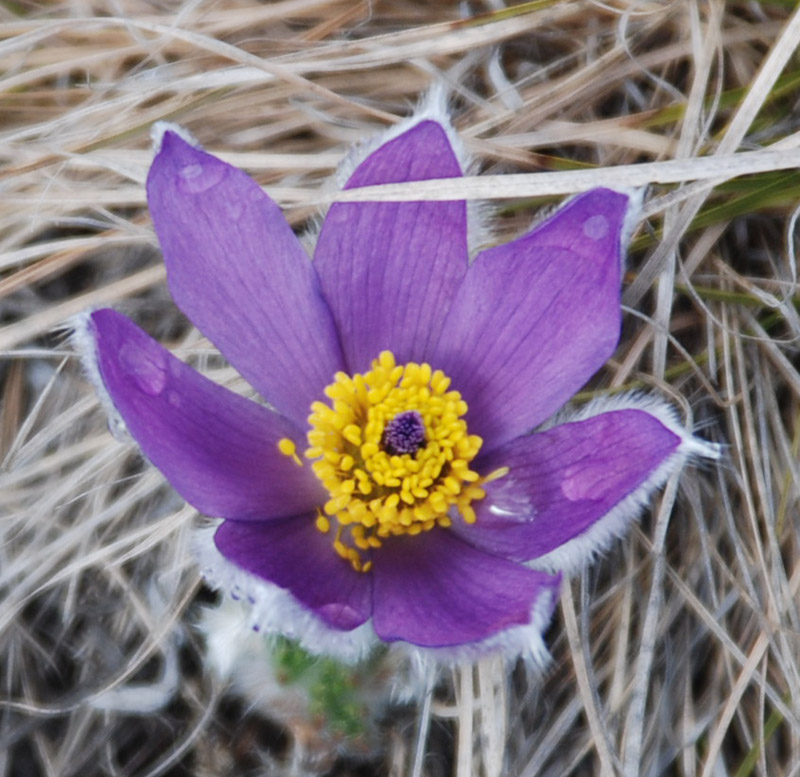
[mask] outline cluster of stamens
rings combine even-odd
[[[466,420],[467,405],[458,391],[449,391],[450,379],[440,370],[433,371],[428,364],[409,363],[397,366],[393,353],[385,350],[372,364],[372,369],[363,374],[336,373],[334,382],[324,389],[329,402],[313,402],[305,457],[312,461],[312,470],[331,496],[319,511],[315,526],[323,533],[333,532],[333,548],[358,571],[369,571],[372,562],[363,558],[371,549],[380,547],[383,539],[395,535],[414,535],[439,527],[448,527],[456,513],[467,523],[475,522],[475,512],[469,503],[486,495],[480,484],[502,472],[483,479],[469,465],[482,446],[482,438],[468,434]],[[293,443],[286,438],[279,443],[280,451],[300,462]]]

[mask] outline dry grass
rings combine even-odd
[[[450,775],[640,775],[778,777],[800,774],[800,548],[798,541],[800,398],[798,293],[794,252],[798,177],[800,137],[800,14],[789,1],[633,0],[530,2],[506,9],[502,0],[472,2],[307,0],[256,3],[243,0],[68,0],[58,3],[7,0],[0,4],[0,397],[0,775],[195,775],[323,773],[333,762],[302,760],[293,744],[223,691],[203,667],[203,648],[194,625],[203,594],[185,543],[195,517],[134,454],[108,434],[103,414],[58,328],[68,316],[93,305],[118,305],[160,339],[203,364],[209,351],[171,304],[144,200],[149,125],[160,118],[181,121],[207,146],[255,174],[300,229],[317,211],[325,181],[348,146],[405,115],[434,79],[446,82],[453,96],[455,123],[485,175],[560,171],[562,177],[531,176],[466,192],[498,199],[497,233],[518,234],[548,195],[583,189],[582,170],[592,167],[606,181],[625,183],[630,163],[684,161],[653,168],[648,217],[636,238],[625,295],[628,312],[622,344],[591,391],[641,385],[679,402],[705,435],[729,446],[720,467],[689,471],[665,490],[633,535],[565,591],[549,640],[555,659],[543,679],[487,661],[446,678],[442,693],[407,717],[389,716],[384,757],[361,766],[340,758],[335,774]]]

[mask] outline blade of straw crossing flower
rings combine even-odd
[[[625,187],[638,187],[654,183],[667,184],[687,181],[724,180],[748,174],[800,167],[800,147],[783,150],[765,150],[720,156],[684,159],[587,170],[465,177],[458,179],[440,179],[348,189],[320,199],[321,202],[450,200],[463,199],[499,199],[576,193],[600,186]]]

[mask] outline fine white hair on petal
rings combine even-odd
[[[74,316],[67,321],[67,328],[71,330],[70,339],[71,346],[78,356],[88,380],[92,385],[101,404],[106,413],[110,432],[118,441],[129,444],[132,440],[125,423],[115,406],[106,388],[101,376],[98,364],[96,341],[91,322],[91,309]]]
[[[460,136],[452,126],[448,104],[448,86],[442,81],[435,81],[420,103],[413,116],[393,129],[397,131],[404,131],[415,124],[425,120],[431,120],[440,124],[443,128],[464,175],[473,175],[477,173],[478,163],[467,151]],[[475,255],[483,248],[492,244],[495,240],[490,224],[495,207],[483,201],[472,199],[466,201],[467,213],[467,242],[470,259],[474,259]]]
[[[169,121],[157,121],[151,127],[150,133],[154,155],[160,151],[163,139],[166,132],[172,132],[180,137],[186,142],[196,148],[201,148],[200,144],[194,136],[187,129],[180,125]]]
[[[473,175],[476,171],[477,165],[466,149],[459,135],[452,126],[448,104],[448,86],[437,80],[423,97],[412,115],[363,142],[352,147],[342,160],[334,176],[336,188],[341,189],[355,170],[366,158],[388,142],[411,129],[423,121],[434,121],[443,128],[464,175]],[[493,243],[494,239],[489,222],[494,209],[486,203],[475,199],[467,201],[467,243],[470,260],[482,248]],[[319,229],[312,227],[307,236],[308,245],[314,246]]]
[[[695,457],[700,458],[719,459],[723,448],[719,445],[696,437],[682,424],[675,406],[656,396],[640,392],[630,392],[613,396],[599,397],[577,409],[568,409],[556,416],[557,424],[588,419],[607,412],[620,410],[633,409],[649,413],[682,440],[679,451],[686,458]]]
[[[630,240],[640,222],[646,190],[644,187],[622,187],[610,186],[605,188],[628,197],[628,203],[620,234],[620,257],[623,271],[626,265],[627,251]],[[534,229],[555,215],[572,201],[587,192],[581,192],[564,199],[561,203],[550,207],[542,208],[533,219],[530,229]]]
[[[646,191],[646,187],[609,187],[611,190],[627,196],[629,201],[621,232],[622,260],[624,270],[625,260],[627,253],[627,247],[641,219]]]
[[[199,563],[202,574],[210,586],[236,599],[246,600],[250,605],[249,627],[253,630],[283,635],[298,642],[309,653],[329,656],[346,663],[355,663],[365,658],[379,642],[369,621],[349,632],[330,628],[307,608],[301,604],[286,590],[247,572],[230,561],[219,552],[213,539],[218,523],[211,527],[197,529],[192,538],[192,550]]]
[[[444,85],[437,83],[428,91],[413,114],[366,140],[351,147],[341,162],[335,174],[337,188],[342,188],[355,170],[366,158],[388,142],[408,131],[422,122],[429,120],[438,123],[443,129],[464,173],[470,171],[472,162],[465,150],[460,138],[452,126],[447,105],[447,91]]]
[[[682,425],[674,407],[668,403],[650,395],[634,393],[614,397],[598,398],[577,411],[560,413],[552,423],[547,424],[548,429],[565,423],[584,420],[603,413],[628,409],[633,409],[648,413],[660,422],[680,439],[679,447],[658,466],[640,486],[622,500],[583,533],[543,556],[530,561],[528,567],[552,572],[560,571],[568,576],[581,570],[595,557],[608,549],[612,542],[624,533],[649,502],[649,497],[654,491],[663,486],[671,475],[679,470],[690,460],[703,458],[715,460],[721,456],[721,446],[695,437]]]
[[[467,661],[473,661],[489,655],[499,655],[510,661],[523,660],[532,668],[543,670],[550,660],[550,654],[544,642],[543,635],[550,623],[557,599],[557,589],[543,589],[531,608],[530,621],[526,624],[513,626],[484,640],[452,646],[435,648],[419,646],[403,642],[394,643],[392,650],[402,651],[408,655],[412,666],[416,667],[420,680],[429,672],[441,668],[453,667]]]
[[[240,635],[247,631],[259,631],[269,634],[280,634],[296,641],[309,653],[328,656],[350,665],[364,659],[382,642],[375,634],[371,621],[349,632],[331,629],[285,590],[245,571],[221,555],[212,539],[217,525],[195,530],[192,539],[192,550],[199,563],[202,575],[211,587],[247,604],[246,620],[207,619],[204,624],[215,667],[223,678],[230,670],[228,655],[233,632]],[[407,661],[405,673],[412,693],[424,686],[430,671],[493,654],[499,654],[510,660],[521,658],[532,667],[544,669],[550,657],[542,636],[550,622],[557,592],[544,588],[532,607],[529,623],[512,627],[481,641],[439,648],[422,647],[400,641],[391,643],[390,648],[396,659]],[[399,687],[393,694],[398,698],[403,695]],[[225,634],[216,634],[217,627],[222,628]]]

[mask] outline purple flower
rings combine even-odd
[[[199,553],[208,579],[254,601],[254,625],[296,636],[313,649],[331,638],[357,652],[376,640],[406,642],[424,648],[542,652],[541,632],[551,617],[562,571],[575,571],[625,529],[648,496],[690,454],[715,456],[715,450],[682,430],[670,408],[654,399],[630,397],[587,408],[572,418],[552,417],[613,353],[619,337],[622,247],[632,224],[632,197],[604,188],[576,197],[528,234],[469,258],[465,202],[339,203],[329,209],[311,262],[274,202],[248,176],[166,130],[146,183],[150,208],[167,267],[170,290],[178,305],[268,403],[268,407],[219,387],[174,357],[129,320],[110,309],[94,311],[84,324],[92,369],[132,437],[182,496],[203,514],[221,519],[211,542],[199,541]],[[461,176],[463,172],[447,127],[425,118],[395,134],[358,164],[345,187]]]

